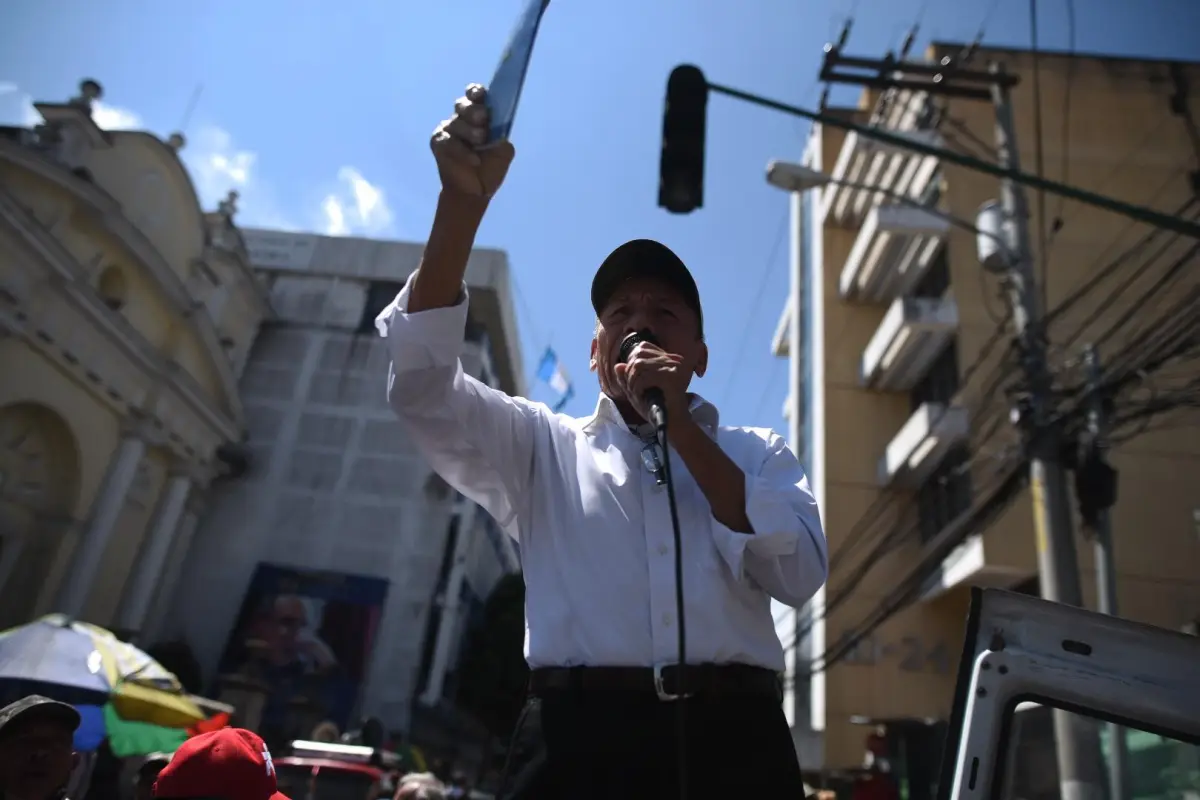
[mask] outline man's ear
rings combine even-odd
[[[597,354],[598,352],[598,343],[597,338],[594,337],[591,342],[590,348],[589,369],[590,372],[596,372],[598,368]]]
[[[702,378],[705,374],[707,370],[708,358],[708,349],[706,343],[701,343],[700,350],[694,370],[695,376]]]

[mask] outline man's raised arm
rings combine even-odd
[[[388,400],[427,459],[447,482],[492,513],[511,535],[518,535],[517,521],[527,495],[537,427],[545,422],[538,407],[482,384],[464,373],[459,360],[467,317],[467,296],[464,277],[475,237],[490,200],[500,186],[513,157],[513,147],[505,141],[483,149],[488,125],[485,90],[473,84],[456,104],[454,114],[435,129],[431,142],[442,184],[432,229],[420,266],[392,304],[377,318],[377,326],[388,343],[391,359],[388,381]]]

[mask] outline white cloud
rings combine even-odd
[[[0,81],[0,124],[13,125],[24,127],[33,127],[42,123],[42,118],[33,105],[32,98],[21,90],[18,84],[10,81]]]
[[[238,145],[230,132],[216,126],[206,126],[188,134],[186,143],[180,155],[192,178],[202,208],[212,210],[234,190],[238,193],[238,222],[243,225],[291,230],[301,229],[295,219],[307,218],[324,234],[339,236],[354,235],[377,236],[395,234],[394,213],[382,188],[365,178],[358,169],[347,165],[338,171],[335,185],[324,197],[316,208],[283,210],[270,186],[256,173],[260,162],[256,152]],[[0,81],[0,123],[32,127],[42,123],[41,117],[33,106],[32,98],[11,81]],[[98,101],[93,104],[92,118],[104,130],[145,130],[147,126],[141,115],[129,109]]]
[[[338,187],[325,197],[321,205],[325,234],[333,236],[360,235],[375,236],[393,233],[393,214],[383,190],[366,179],[356,168],[346,166],[338,171]]]
[[[145,126],[139,115],[129,110],[94,100],[92,107],[92,119],[100,129],[117,131],[124,130],[144,130]]]
[[[42,118],[35,108],[32,97],[21,90],[16,83],[9,81],[0,81],[0,123],[16,124],[25,127],[34,127],[42,123]],[[127,109],[101,102],[96,100],[93,104],[92,117],[99,128],[106,130],[142,130],[146,126],[139,115]]]
[[[181,155],[191,174],[203,207],[213,208],[232,190],[237,190],[241,196],[251,186],[257,155],[249,150],[237,149],[230,133],[220,128],[210,126],[201,129],[186,143]]]

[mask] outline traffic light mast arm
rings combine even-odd
[[[936,158],[970,170],[1009,180],[1038,191],[1044,191],[1071,200],[1112,212],[1158,228],[1200,240],[1200,225],[1180,218],[1161,213],[1145,207],[1132,204],[1018,171],[946,149],[933,146],[877,128],[861,125],[835,116],[798,107],[722,85],[707,82],[710,91],[835,128],[839,128],[893,147]]]

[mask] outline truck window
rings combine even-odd
[[[1132,800],[1179,800],[1200,797],[1200,748],[1174,738],[1134,728],[1121,727],[1116,729],[1125,742],[1122,797]],[[1061,797],[1053,734],[1051,707],[1033,702],[1017,703],[1004,721],[1009,732],[1005,748],[1005,764],[998,795],[1003,800],[1057,800]],[[1112,797],[1114,739],[1111,726],[1102,720],[1080,714],[1075,714],[1097,728],[1104,773],[1102,779],[1106,796]]]

